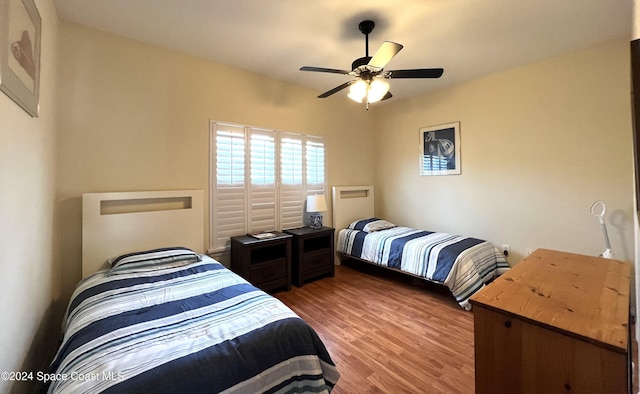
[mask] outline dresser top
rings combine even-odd
[[[235,236],[231,237],[231,242],[237,242],[245,245],[258,244],[266,244],[273,241],[282,241],[280,240],[291,238],[291,235],[282,232],[274,231],[269,232],[275,235],[274,236],[260,239],[253,236],[249,234],[239,236]]]
[[[626,262],[544,249],[538,249],[470,299],[471,303],[511,315],[548,328],[592,342],[597,343],[616,351],[627,352],[628,336],[631,265]]]

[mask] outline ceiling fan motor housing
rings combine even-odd
[[[367,56],[360,58],[353,61],[351,69],[354,70],[361,66],[365,66],[368,64],[372,57],[368,56]]]

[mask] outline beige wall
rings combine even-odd
[[[598,219],[589,213],[592,202],[601,199],[607,203],[608,227],[613,249],[618,258],[634,261],[633,220],[633,162],[630,96],[630,65],[628,40],[621,40],[510,70],[417,98],[396,102],[377,111],[376,156],[380,158],[376,171],[377,198],[376,209],[379,215],[406,225],[441,231],[467,234],[487,239],[497,244],[511,244],[510,264],[514,264],[522,258],[527,248],[543,247],[593,255],[597,255],[605,249]],[[427,177],[418,176],[418,128],[455,121],[461,121],[462,175]]]
[[[0,327],[0,371],[20,371],[41,369],[47,366],[49,355],[49,345],[56,339],[50,337],[54,304],[57,256],[55,191],[56,181],[56,119],[57,111],[55,98],[56,78],[57,17],[52,0],[35,0],[42,20],[40,95],[40,117],[32,118],[4,94],[0,92],[0,315],[3,323]],[[11,381],[0,380],[0,392],[24,392],[29,385],[13,385]]]
[[[67,296],[80,278],[81,248],[81,194],[85,192],[125,191],[193,188],[204,189],[207,197],[209,154],[209,119],[302,133],[327,136],[329,184],[373,183],[373,159],[369,155],[373,148],[371,115],[364,110],[339,98],[315,99],[318,93],[239,70],[67,23],[60,22],[60,79],[59,182],[58,199],[61,209],[61,223],[64,290]]]

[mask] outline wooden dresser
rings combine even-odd
[[[539,249],[471,298],[474,316],[476,393],[630,393],[630,339],[629,316],[631,265],[625,262],[543,249]]]

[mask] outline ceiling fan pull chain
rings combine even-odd
[[[366,109],[368,112],[369,106],[369,99],[370,83],[368,83],[367,86],[365,99],[366,105]]]

